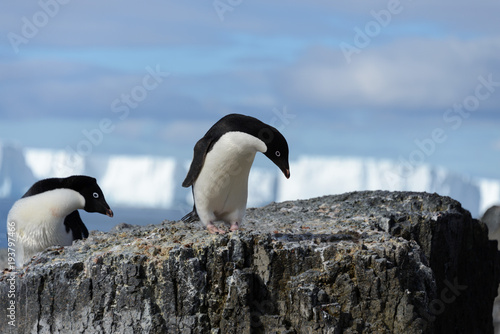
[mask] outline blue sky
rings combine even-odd
[[[500,178],[500,28],[498,1],[375,1],[334,2],[330,1],[147,1],[94,1],[46,0],[27,2],[3,2],[0,6],[0,141],[33,147],[74,148],[87,139],[86,134],[101,131],[102,137],[95,135],[91,153],[150,154],[190,158],[194,144],[214,122],[227,113],[237,112],[255,116],[280,128],[290,144],[292,160],[302,154],[365,156],[444,166],[454,171],[476,176]]]

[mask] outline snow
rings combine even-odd
[[[280,180],[278,201],[291,200],[299,198],[303,199],[330,194],[337,194],[351,191],[374,190],[388,190],[429,191],[444,190],[443,186],[435,188],[435,183],[439,181],[438,174],[443,179],[443,171],[434,169],[426,165],[415,167],[411,174],[406,172],[396,162],[381,159],[349,157],[318,157],[302,156],[296,161],[291,163],[292,178],[288,180]]]
[[[395,161],[381,159],[350,157],[320,157],[302,156],[296,161],[291,162],[291,176],[290,181],[280,177],[278,184],[278,192],[277,201],[303,199],[330,194],[338,194],[351,191],[376,190],[405,191],[418,191],[435,192],[444,196],[449,196],[457,200],[476,217],[485,212],[491,205],[500,204],[500,180],[484,179],[473,179],[469,177],[451,172],[441,167],[435,167],[424,164],[415,167],[410,171]]]
[[[127,207],[154,208],[168,208],[172,206],[175,188],[174,173],[176,166],[176,160],[171,158],[144,156],[135,156],[113,155],[108,156],[96,155],[84,158],[77,155],[72,155],[64,151],[56,151],[40,149],[25,149],[25,164],[30,168],[37,180],[52,177],[65,177],[71,175],[81,174],[96,177],[103,191],[108,202]]]
[[[413,167],[410,171],[394,160],[354,157],[316,156],[302,156],[290,163],[291,171],[291,179],[286,179],[279,170],[270,163],[266,167],[254,166],[250,174],[249,184],[248,207],[260,206],[276,201],[303,199],[330,194],[367,190],[416,191],[435,192],[458,199],[476,218],[492,205],[500,204],[500,180],[488,179],[477,179],[451,172],[443,168],[423,164]],[[108,202],[113,207],[180,209],[186,210],[192,205],[191,190],[181,186],[190,162],[180,161],[172,157],[119,155],[93,155],[81,157],[62,150],[34,149],[0,144],[0,199],[17,199],[37,180],[50,177],[61,177],[77,174],[82,174],[95,177],[102,188]]]
[[[112,189],[112,191],[107,191],[105,195],[109,203],[119,203],[124,206],[141,207],[154,207],[167,208],[172,206],[174,196],[175,186],[174,174],[176,163],[174,159],[168,158],[158,158],[143,156],[136,157],[124,156],[113,156],[108,159],[106,171],[99,182],[102,188],[107,190]]]
[[[268,169],[256,167],[254,166],[251,170],[249,178],[249,187],[248,194],[247,207],[257,207],[265,205],[271,202],[276,200],[275,190],[276,184],[277,172],[270,168]]]
[[[298,161],[290,162],[290,168],[291,176],[289,180],[283,178],[279,178],[278,201],[282,201],[298,199],[304,199],[321,196],[325,194],[334,194],[343,193],[348,191],[361,189],[363,181],[361,180],[363,170],[361,160],[353,158],[345,158],[342,160],[325,157],[300,157]]]
[[[85,162],[83,158],[77,155],[72,156],[67,152],[63,150],[33,149],[26,149],[24,155],[27,164],[37,179],[41,179],[51,177],[66,177],[72,175],[84,174],[85,168]]]
[[[486,179],[479,179],[480,194],[481,194],[479,206],[479,210],[482,214],[489,208],[494,205],[499,205],[500,203],[499,196],[500,198],[500,184],[498,180]]]

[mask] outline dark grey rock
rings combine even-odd
[[[124,223],[120,223],[116,225],[109,231],[112,232],[117,232],[122,231],[128,229],[132,229],[136,226],[130,224]]]
[[[489,208],[482,216],[481,221],[488,226],[490,240],[495,240],[500,243],[500,206],[496,205]],[[495,300],[493,311],[493,319],[496,333],[500,332],[500,296],[496,295],[498,296]],[[498,291],[500,295],[500,287]]]
[[[481,221],[487,225],[489,230],[489,238],[493,240],[497,240],[500,241],[500,206],[492,206],[484,213],[481,219]]]
[[[493,333],[492,309],[499,282],[499,259],[496,242],[488,241],[488,230],[456,201],[436,194],[376,191],[354,193],[268,205],[264,208],[247,210],[247,219],[239,232],[210,236],[201,225],[167,221],[155,226],[118,228],[108,234],[93,231],[88,239],[69,247],[48,249],[33,259],[29,265],[16,273],[5,272],[0,277],[0,317],[7,318],[10,299],[5,297],[10,290],[10,276],[16,280],[16,328],[0,321],[0,333],[340,333]]]
[[[0,271],[6,268],[8,268],[8,249],[6,248],[0,248]]]

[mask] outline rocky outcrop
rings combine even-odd
[[[11,299],[6,297],[15,281],[15,328],[4,321],[0,322],[0,333],[164,333],[493,333],[492,308],[499,281],[497,242],[488,241],[488,230],[484,224],[475,219],[454,200],[434,194],[418,193],[400,193],[376,191],[351,193],[302,201],[286,202],[248,210],[246,221],[239,232],[222,235],[209,235],[200,225],[166,221],[161,224],[142,227],[119,225],[110,233],[92,232],[89,238],[70,247],[49,249],[37,257],[25,268],[16,273],[4,272],[0,278],[1,299],[0,316],[6,320]]]
[[[489,208],[482,216],[481,221],[487,225],[489,232],[489,240],[495,240],[500,243],[500,206],[496,205]],[[500,286],[498,289],[499,294],[495,300],[493,311],[493,318],[495,329],[495,333],[500,333]]]
[[[491,240],[495,240],[499,241],[500,239],[500,206],[496,205],[489,208],[483,215],[481,219],[482,222],[486,224],[489,230],[489,237]]]

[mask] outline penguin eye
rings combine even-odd
[[[275,154],[277,157],[280,157],[281,155],[280,151],[276,151]]]
[[[98,197],[99,199],[99,194],[96,192],[94,192],[93,195],[93,197],[97,199]]]

